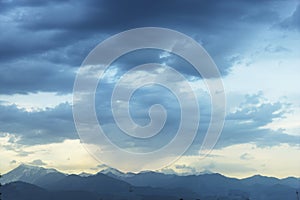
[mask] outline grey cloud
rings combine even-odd
[[[189,166],[188,166],[184,164],[182,165],[175,165],[175,168],[181,170],[185,171],[184,172],[184,173],[197,174],[197,170],[198,171],[196,168]]]
[[[228,115],[227,118],[228,121],[244,121],[246,122],[245,126],[257,125],[255,126],[260,127],[261,127],[271,122],[275,119],[278,118],[282,118],[283,116],[286,112],[283,108],[284,104],[280,103],[281,102],[277,102],[275,103],[264,103],[256,107],[249,105],[249,107],[246,107],[236,111]]]
[[[96,1],[92,0],[82,1],[35,1],[1,1],[2,14],[0,16],[2,30],[0,40],[0,55],[1,65],[7,66],[15,64],[21,60],[36,66],[36,60],[42,59],[46,63],[51,64],[50,68],[57,73],[49,74],[46,82],[39,88],[31,81],[37,78],[38,69],[33,69],[31,78],[12,79],[19,80],[29,87],[21,88],[9,82],[4,82],[6,91],[0,91],[6,94],[45,91],[65,92],[64,85],[70,83],[60,84],[62,88],[56,86],[56,76],[65,76],[70,79],[68,67],[78,67],[89,51],[101,41],[114,33],[136,27],[151,26],[160,26],[181,31],[196,39],[205,47],[217,64],[222,74],[226,75],[235,61],[231,59],[241,53],[247,48],[248,44],[255,42],[256,38],[254,33],[259,28],[256,24],[267,27],[278,21],[278,10],[271,6],[274,2],[268,1],[263,2],[235,1],[220,1],[213,3],[209,1],[159,1],[111,1]],[[186,68],[181,66],[182,73],[195,73]],[[25,64],[19,68],[30,71],[31,67]],[[13,74],[14,68],[8,68],[9,72]],[[286,3],[281,1],[275,1],[280,5]],[[124,63],[132,63],[129,59]],[[70,78],[74,79],[75,73]],[[66,70],[65,74],[62,69]]]
[[[245,99],[235,111],[228,114],[226,120],[224,129],[218,142],[216,148],[221,148],[235,144],[252,143],[262,147],[278,145],[284,143],[292,145],[298,145],[299,137],[280,129],[274,130],[264,127],[275,120],[284,118],[287,113],[291,112],[289,103],[281,102],[269,102],[264,96],[262,92],[259,93],[251,95],[246,95]],[[97,95],[101,96],[101,104],[98,104],[97,111],[102,116],[99,116],[104,125],[104,130],[108,132],[113,141],[121,145],[125,148],[132,145],[137,148],[141,146],[147,150],[160,147],[164,145],[175,136],[171,134],[176,132],[180,120],[179,115],[180,111],[176,101],[169,92],[151,87],[151,90],[144,89],[137,91],[130,102],[131,108],[131,114],[136,123],[144,125],[149,123],[148,109],[152,105],[158,103],[162,104],[167,109],[168,115],[168,120],[165,125],[166,129],[162,130],[160,137],[154,138],[145,141],[141,140],[135,141],[123,136],[124,134],[115,127],[110,108],[110,92],[103,90]],[[187,154],[198,154],[202,142],[210,121],[210,107],[208,94],[203,93],[200,98],[200,128],[193,144],[187,152]]]
[[[248,172],[256,172],[256,169],[246,166],[242,164],[232,163],[223,163],[213,162],[208,165],[204,167],[205,169],[213,171],[221,171],[226,173],[230,173],[235,172],[233,173]]]
[[[196,39],[206,48],[219,67],[224,76],[228,73],[232,64],[242,59],[240,55],[248,48],[248,44],[254,44],[257,40],[256,34],[261,27],[266,29],[281,20],[275,7],[271,4],[283,5],[287,3],[283,1],[220,1],[216,2],[206,1],[116,1],[40,1],[0,1],[0,10],[1,30],[5,30],[0,33],[0,94],[11,94],[44,91],[60,93],[71,93],[76,69],[89,51],[102,40],[115,33],[131,28],[146,26],[161,26],[181,31]],[[77,137],[72,119],[70,105],[61,105],[56,108],[38,112],[30,113],[19,109],[15,106],[0,106],[1,115],[0,119],[1,131],[6,131],[21,136],[22,143],[47,143]],[[294,144],[297,137],[284,134],[284,131],[272,131],[262,127],[276,118],[284,117],[283,105],[279,102],[273,104],[265,103],[258,106],[250,106],[259,102],[259,97],[252,96],[247,98],[246,104],[251,108],[243,107],[228,116],[228,120],[219,143],[221,146],[252,141],[265,145],[285,142]],[[134,117],[142,123],[146,123],[149,119],[147,115],[148,107],[154,103],[161,102],[168,106],[171,111],[169,120],[170,133],[175,127],[174,122],[178,121],[178,111],[174,105],[168,105],[169,95],[158,90],[140,92],[141,96],[136,98]],[[173,64],[184,73],[190,75],[195,73],[186,67],[179,59],[163,60],[156,54],[149,53],[137,54],[133,58],[121,59],[118,64],[121,71],[141,62],[151,60]],[[111,117],[111,111],[107,110],[110,102],[106,98],[110,96],[112,87],[109,83],[104,83],[105,90],[97,95],[104,97],[97,106],[98,112],[105,116],[102,121],[109,128],[114,121]],[[210,118],[210,108],[209,104],[202,106],[200,134],[195,143],[198,148]],[[281,25],[287,27],[298,26],[299,5],[293,15]],[[279,51],[284,49],[269,47],[268,51]],[[57,112],[61,112],[62,117],[56,116]],[[166,135],[169,140],[171,135]]]
[[[246,1],[213,2],[209,1],[198,1],[190,0],[185,2],[168,0],[157,2],[148,0],[138,1],[139,0],[124,1],[120,2],[115,0],[109,1],[96,1],[90,0],[85,2],[75,1],[71,5],[64,2],[60,3],[60,6],[52,5],[45,8],[41,8],[43,12],[34,11],[33,15],[38,13],[39,17],[31,18],[25,21],[24,25],[31,28],[40,29],[78,29],[85,30],[89,29],[104,30],[119,30],[123,28],[131,28],[142,25],[146,26],[159,24],[162,25],[172,26],[180,24],[186,24],[191,30],[195,24],[201,25],[209,30],[218,27],[222,27],[223,22],[230,21],[234,23],[227,26],[236,25],[236,22],[250,22],[254,23],[271,22],[276,21],[278,15],[274,9],[269,6],[274,2],[266,1],[257,3]],[[50,12],[57,14],[51,18],[48,17]],[[73,13],[72,19],[67,13]],[[282,1],[276,1],[279,3]]]
[[[16,164],[18,162],[16,160],[12,160],[11,162],[10,160],[10,164]]]
[[[166,174],[176,174],[176,173],[173,169],[169,168],[164,168],[159,171],[160,172]]]
[[[28,152],[21,150],[19,150],[17,155],[21,157],[26,157],[33,152]]]
[[[241,104],[240,108],[236,111],[228,114],[223,131],[216,147],[222,147],[234,144],[253,143],[259,146],[272,146],[284,143],[287,143],[291,145],[297,145],[300,138],[299,136],[296,136],[290,133],[286,133],[285,130],[280,129],[278,130],[272,130],[264,126],[270,123],[275,119],[284,118],[286,113],[290,112],[289,108],[290,104],[280,102],[270,103],[263,101],[264,98],[262,93],[251,96],[246,96],[245,102]]]
[[[14,139],[17,143],[29,145],[30,144],[41,144],[57,142],[62,141],[65,139],[73,139],[78,138],[75,129],[70,105],[66,103],[61,104],[54,108],[48,108],[42,111],[28,112],[22,109],[18,109],[15,105],[8,106],[0,105],[0,110],[1,114],[0,119],[0,131],[9,133],[15,135],[16,139]]]
[[[28,164],[30,164],[39,166],[43,166],[48,165],[46,163],[39,159],[35,159],[37,160],[34,160]]]
[[[102,170],[108,168],[109,168],[109,166],[105,164],[101,164],[99,165],[98,165],[95,167],[90,168],[91,170],[96,171]]]
[[[15,27],[17,23],[13,21],[14,22],[5,22],[0,25],[0,28],[5,31],[0,33],[0,42],[1,46],[0,51],[0,60],[3,61],[15,59],[33,55],[40,54],[45,54],[51,50],[60,51],[64,47],[71,45],[76,42],[74,41],[79,39],[78,34],[74,33],[70,37],[69,33],[65,33],[64,31],[33,31],[25,30],[19,27]]]
[[[142,147],[146,151],[156,149],[161,147],[171,140],[176,132],[180,121],[180,109],[178,103],[169,91],[159,88],[151,87],[142,88],[136,91],[130,102],[131,115],[134,121],[141,125],[145,125],[149,123],[148,109],[153,105],[158,103],[163,105],[166,109],[168,116],[164,129],[156,136],[148,140],[137,140],[130,138],[125,134],[114,124],[114,120],[112,116],[110,102],[113,82],[99,89],[96,100],[96,104],[98,116],[103,126],[103,130],[108,133],[108,137],[115,143],[124,148],[136,148],[140,151]],[[261,146],[272,146],[284,143],[296,146],[300,138],[287,133],[283,130],[274,130],[264,127],[275,120],[284,118],[286,114],[290,112],[290,104],[283,102],[269,102],[264,96],[262,92],[259,93],[251,95],[246,95],[245,99],[235,111],[228,114],[226,120],[224,129],[218,142],[216,148],[220,148],[236,144],[251,143]],[[198,154],[210,121],[211,112],[209,95],[204,92],[200,97],[201,101],[199,102],[201,115],[198,134],[187,154]]]
[[[144,150],[145,152],[160,148],[167,144],[175,135],[180,123],[180,108],[175,96],[171,92],[164,88],[158,86],[154,86],[141,88],[135,92],[130,101],[130,114],[135,122],[140,125],[145,125],[149,123],[150,119],[148,113],[151,106],[155,104],[159,104],[163,105],[167,113],[167,120],[165,125],[158,135],[145,140],[146,139],[137,139],[128,136],[121,131],[114,122],[111,109],[110,100],[112,91],[111,88],[112,83],[104,87],[97,93],[96,104],[99,122],[103,125],[103,129],[114,143],[124,148],[138,148],[139,151]],[[203,137],[202,131],[204,132],[210,119],[210,107],[209,94],[204,91],[201,95],[200,111],[201,115],[200,129],[201,133],[199,138]],[[189,132],[189,124],[187,124],[185,130]],[[182,102],[188,109],[190,109],[188,104],[184,104],[186,102]],[[167,76],[166,76],[166,78],[172,78]],[[176,85],[176,82],[172,83]]]
[[[105,87],[96,94],[96,108],[99,121],[107,135],[114,143],[124,148],[142,148],[147,151],[159,148],[163,146],[175,136],[180,120],[180,111],[178,103],[174,97],[167,91],[161,88],[153,88],[153,87],[142,89],[136,92],[131,101],[131,114],[136,123],[143,125],[149,123],[148,109],[154,104],[158,103],[164,105],[168,113],[168,117],[164,128],[158,136],[145,140],[135,140],[129,137],[120,130],[114,123],[110,106],[110,100],[112,83],[106,83]],[[298,145],[299,137],[288,134],[283,130],[272,130],[264,127],[275,119],[284,117],[289,110],[289,104],[280,102],[270,103],[264,97],[262,92],[252,95],[246,95],[245,99],[235,111],[228,114],[224,129],[218,142],[216,148],[221,148],[235,144],[252,143],[261,146],[272,146],[284,143],[292,145]],[[17,108],[15,105],[7,106],[1,105],[0,110],[2,114],[0,117],[0,132],[7,132],[17,136],[11,138],[11,143],[32,144],[38,144],[58,142],[68,138],[71,139],[78,138],[74,125],[71,108],[69,104],[65,103],[54,108],[50,108],[42,111],[30,112]],[[209,95],[205,92],[201,95],[200,110],[201,115],[200,127],[198,134],[193,144],[186,154],[198,154],[203,139],[210,121],[210,104]],[[20,136],[20,141],[17,140]]]
[[[0,93],[5,94],[26,94],[30,92],[47,91],[51,92],[64,93],[69,93],[72,91],[74,78],[75,78],[75,71],[71,68],[69,68],[63,65],[54,65],[47,62],[37,60],[34,62],[27,60],[20,60],[15,62],[9,63],[2,63],[0,70],[0,85],[6,87],[0,87]]]
[[[3,137],[8,137],[8,143],[4,144],[1,145],[1,147],[8,151],[12,151],[16,153],[18,156],[22,157],[26,157],[34,152],[25,151],[22,147],[24,146],[18,144],[18,140],[16,136],[16,135],[11,134],[7,133],[2,133],[0,136]],[[1,133],[3,131],[1,130],[0,130]]]
[[[290,52],[290,51],[289,49],[282,46],[276,46],[269,44],[271,45],[266,46],[265,49],[266,52],[273,53],[286,52]]]
[[[0,3],[2,9],[7,10],[12,9],[16,7],[37,7],[47,5],[52,3],[63,2],[64,0],[57,0],[48,1],[30,0],[2,0]],[[66,1],[68,1],[69,0],[65,0]]]
[[[251,154],[247,153],[245,153],[241,155],[240,158],[240,159],[245,160],[249,160],[253,159],[253,155],[252,157]]]

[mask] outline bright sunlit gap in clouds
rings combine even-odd
[[[72,102],[72,95],[70,94],[64,94],[60,95],[55,93],[45,92],[41,92],[37,93],[22,94],[8,95],[0,95],[0,98],[2,102],[2,105],[15,105],[18,107],[17,108],[26,110],[28,112],[33,112],[41,110],[44,110],[48,108],[53,108],[57,106],[62,103],[67,103],[71,104]]]

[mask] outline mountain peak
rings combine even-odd
[[[78,174],[79,176],[84,177],[88,177],[94,175],[92,174],[84,172],[80,172],[82,173]]]
[[[102,170],[99,172],[106,174],[104,173],[109,173],[112,172],[110,173],[124,174],[124,173],[114,168],[112,168],[108,167],[108,168]]]
[[[114,168],[108,167],[106,168],[101,170],[99,173],[107,175],[111,177],[117,178],[124,177],[128,177],[134,175],[131,173],[125,173]]]
[[[54,173],[60,173],[55,169],[47,169],[42,167],[30,165],[22,163],[17,167],[6,174],[4,174],[2,178],[1,183],[4,184],[17,181],[21,181],[29,183],[33,183],[39,178],[47,174]]]
[[[278,179],[278,178],[266,176],[264,176],[260,174],[256,174],[250,177],[247,178],[249,179]]]

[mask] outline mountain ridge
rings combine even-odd
[[[215,172],[216,173],[209,171],[200,172],[196,174],[182,173],[166,173],[155,171],[142,171],[138,173],[128,172],[126,173],[121,171],[114,168],[107,167],[94,174],[83,172],[76,174],[83,177],[93,176],[99,173],[114,177],[114,178],[119,177],[117,178],[124,177],[132,177],[137,175],[146,174],[160,174],[168,176],[168,175],[183,176],[183,177],[188,176],[200,176],[209,174],[213,175],[214,174],[218,174],[227,178],[232,178],[240,180],[247,182],[248,180],[263,179],[271,179],[275,182],[276,181],[285,181],[287,182],[292,179],[300,181],[300,177],[296,177],[290,176],[283,178],[281,178],[257,174],[244,178],[229,177],[219,173]],[[4,174],[2,174],[2,178],[0,180],[1,183],[4,184],[15,181],[15,180],[20,181],[32,183],[32,181],[22,180],[27,175],[31,175],[30,172],[34,172],[35,176],[37,173],[35,172],[39,171],[43,173],[37,175],[44,175],[48,174],[57,173],[65,175],[71,175],[67,173],[64,173],[56,169],[52,168],[48,168],[37,166],[26,164],[20,164],[20,165],[8,172]],[[22,174],[18,174],[18,170],[22,172]],[[6,181],[9,177],[11,181]],[[12,173],[14,173],[14,176],[11,176]],[[28,172],[24,174],[24,171]]]
[[[256,175],[242,179],[227,177],[218,173],[180,176],[175,174],[165,174],[161,172],[155,172],[149,171],[138,173],[124,173],[114,169],[101,170],[100,172],[90,175],[65,174],[53,169],[49,169],[33,166],[22,165],[2,176],[7,179],[6,174],[8,177],[14,177],[16,182],[5,184],[4,186],[11,184],[23,185],[25,184],[24,188],[35,188],[31,185],[37,186],[36,190],[37,195],[41,195],[40,188],[44,189],[46,193],[53,196],[58,195],[58,199],[62,196],[66,195],[72,196],[71,190],[79,195],[86,195],[93,199],[95,197],[105,199],[177,199],[184,197],[183,199],[232,199],[236,200],[239,199],[244,200],[248,198],[260,200],[270,200],[293,199],[296,190],[300,190],[299,182],[300,178],[290,177],[282,179],[260,175]],[[22,170],[26,172],[23,176],[18,176]],[[15,192],[13,188],[9,187],[8,191]],[[34,176],[34,178],[30,178],[24,175]],[[26,194],[28,191],[21,191]],[[17,176],[21,180],[16,180]],[[17,175],[12,174],[16,171]],[[21,190],[23,188],[17,187]],[[29,187],[26,183],[30,184]],[[116,191],[118,195],[115,195]]]

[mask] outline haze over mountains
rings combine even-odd
[[[155,172],[142,172],[137,174],[131,173],[123,173],[115,169],[108,168],[96,174],[91,175],[84,173],[77,175],[67,175],[56,170],[26,165],[21,165],[5,175],[1,178],[3,198],[5,200],[27,200],[44,199],[42,200],[55,199],[61,200],[76,199],[94,200],[105,199],[202,199],[233,199],[277,200],[286,199],[296,200],[296,191],[300,189],[300,178],[291,177],[282,179],[257,175],[243,179],[229,178],[217,173],[181,176],[174,174],[166,174]]]

